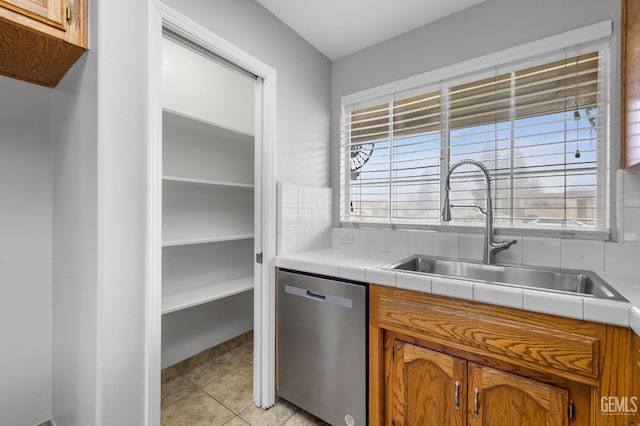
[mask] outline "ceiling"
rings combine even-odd
[[[313,0],[256,0],[330,59],[336,59],[386,40],[480,3],[486,0]]]

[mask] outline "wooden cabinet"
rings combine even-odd
[[[640,3],[636,0],[622,0],[621,50],[622,54],[621,61],[621,135],[622,143],[621,156],[623,168],[635,166],[640,164],[640,110],[638,106],[640,102]]]
[[[631,417],[634,425],[640,425],[640,336],[634,333],[633,336],[632,359],[632,390],[630,395],[632,399],[629,404],[633,410]]]
[[[632,333],[629,329],[460,300],[393,288],[370,285],[369,421],[371,425],[480,425],[627,426],[636,413],[622,410],[619,402],[633,395],[639,385],[632,384]],[[610,400],[615,413],[601,404]]]
[[[569,402],[567,390],[499,370],[468,362],[462,359],[397,340],[391,347],[391,366],[385,392],[388,399],[386,424],[434,426],[493,425],[567,425],[569,420]]]
[[[0,74],[53,88],[87,48],[87,0],[0,0],[0,70]]]
[[[511,425],[543,425],[566,426],[569,421],[569,408],[568,390],[491,368],[470,363],[469,368],[468,404],[468,424],[472,426]]]
[[[463,360],[402,341],[394,341],[390,349],[391,366],[386,390],[388,411],[386,424],[436,426],[466,426],[467,363]]]

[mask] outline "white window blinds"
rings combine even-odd
[[[343,105],[342,124],[342,221],[431,224],[440,223],[441,184],[450,165],[466,157],[483,162],[492,174],[496,225],[501,226],[547,228],[555,229],[559,227],[602,231],[607,229],[607,135],[605,123],[608,112],[606,89],[606,50],[600,48],[578,53],[576,48],[525,65],[507,66],[455,80],[441,81],[407,95],[395,94],[374,102]],[[463,167],[455,171],[451,180],[451,203],[458,205],[484,205],[484,182],[476,169]],[[452,209],[453,223],[470,225],[484,223],[484,217],[474,208]]]

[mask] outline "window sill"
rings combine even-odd
[[[474,234],[484,234],[484,225],[436,224],[396,223],[386,221],[358,221],[340,220],[340,227],[346,228],[388,230],[425,231],[444,232]],[[536,229],[525,227],[505,227],[495,226],[494,230],[496,235],[541,237],[552,238],[603,241],[612,241],[610,231],[600,230],[583,230],[575,228],[536,228]]]

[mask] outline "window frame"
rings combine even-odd
[[[342,119],[352,111],[440,89],[444,98],[448,88],[458,84],[492,76],[567,57],[566,49],[574,48],[578,55],[588,50],[606,52],[605,58],[599,57],[599,68],[603,73],[603,95],[597,102],[607,107],[602,113],[605,145],[603,151],[605,158],[598,160],[598,211],[605,214],[604,228],[587,230],[564,227],[560,229],[523,227],[496,227],[497,233],[537,235],[543,236],[560,234],[563,238],[574,238],[608,240],[614,235],[616,216],[613,210],[615,190],[613,186],[615,169],[612,162],[613,155],[611,143],[611,84],[613,60],[611,56],[612,44],[612,20],[602,22],[490,54],[341,97],[340,102],[340,188],[338,214],[340,225],[356,227],[360,226],[405,229],[422,229],[445,230],[455,232],[482,232],[482,228],[475,225],[466,225],[443,223],[430,224],[419,221],[395,221],[387,217],[380,220],[351,219],[345,216],[349,209],[349,169],[345,163],[348,156],[342,151],[349,129],[343,129]],[[449,137],[442,141],[448,145],[442,151],[441,166],[449,164]],[[447,167],[440,167],[442,193]],[[448,117],[443,121],[448,124]]]

